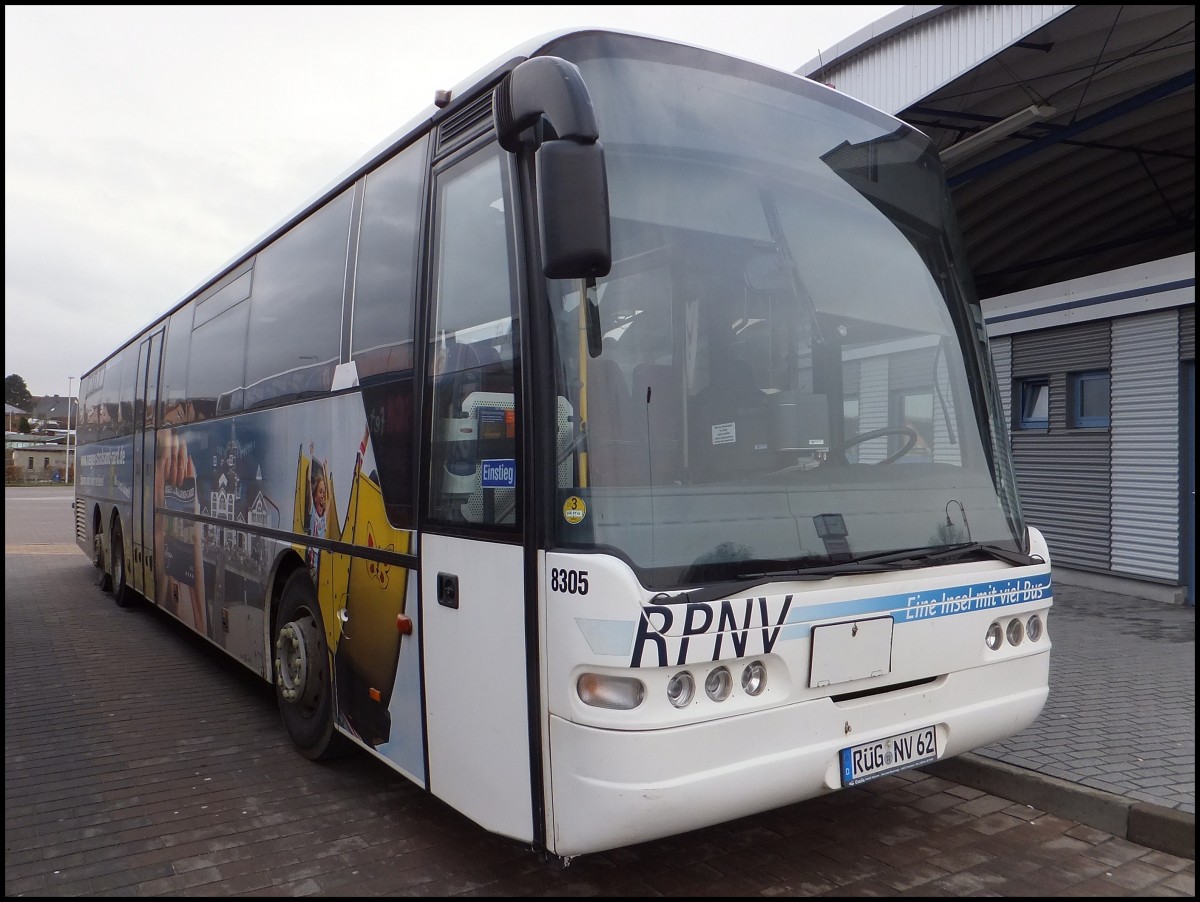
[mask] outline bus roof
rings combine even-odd
[[[549,31],[512,48],[455,85],[450,91],[450,103],[441,108],[432,102],[404,125],[372,148],[335,179],[216,270],[130,336],[96,364],[84,371],[84,376],[102,368],[108,360],[155,325],[165,320],[244,261],[264,248],[293,225],[329,198],[350,185],[360,176],[394,149],[398,149],[417,133],[425,130],[436,121],[450,115],[460,106],[458,98],[540,52],[548,45],[566,36],[590,33],[599,33],[641,38],[730,55],[713,49],[664,37],[612,28],[580,26]]]

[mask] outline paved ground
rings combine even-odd
[[[1054,646],[1050,701],[1038,723],[1009,742],[917,772],[682,836],[579,858],[567,869],[556,868],[521,845],[486,833],[363,753],[321,767],[294,754],[279,723],[271,688],[151,607],[119,608],[92,584],[93,569],[70,541],[69,507],[46,528],[37,514],[65,501],[62,493],[6,492],[5,615],[5,895],[507,895],[811,895],[1194,896],[1194,610],[1060,586],[1049,623]]]
[[[980,751],[984,756],[1130,799],[1195,815],[1195,609],[1077,587],[1056,585],[1054,606],[1047,623],[1054,646],[1051,655],[1051,692],[1046,706],[1035,725],[1014,738]]]
[[[1130,596],[1058,584],[1047,627],[1053,642],[1049,700],[1036,723],[1012,739],[928,768],[931,773],[1036,806],[1155,848],[1195,856],[1195,608],[1167,604]]]

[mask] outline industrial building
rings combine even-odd
[[[933,138],[943,160],[981,303],[1008,422],[1025,516],[1049,541],[1057,581],[1194,605],[1195,207],[1195,6],[946,6],[905,6],[818,55],[796,71],[901,118]]]

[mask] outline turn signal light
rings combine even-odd
[[[584,673],[577,679],[577,691],[580,698],[585,704],[595,707],[620,710],[630,710],[639,706],[644,699],[645,691],[644,684],[636,678],[590,673]]]

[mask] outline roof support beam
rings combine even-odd
[[[1071,125],[1055,129],[1049,134],[1021,148],[1008,152],[948,179],[951,189],[980,176],[997,170],[1049,147],[1067,140],[1100,124],[1117,118],[1195,84],[1195,69],[1188,72],[1123,101]]]

